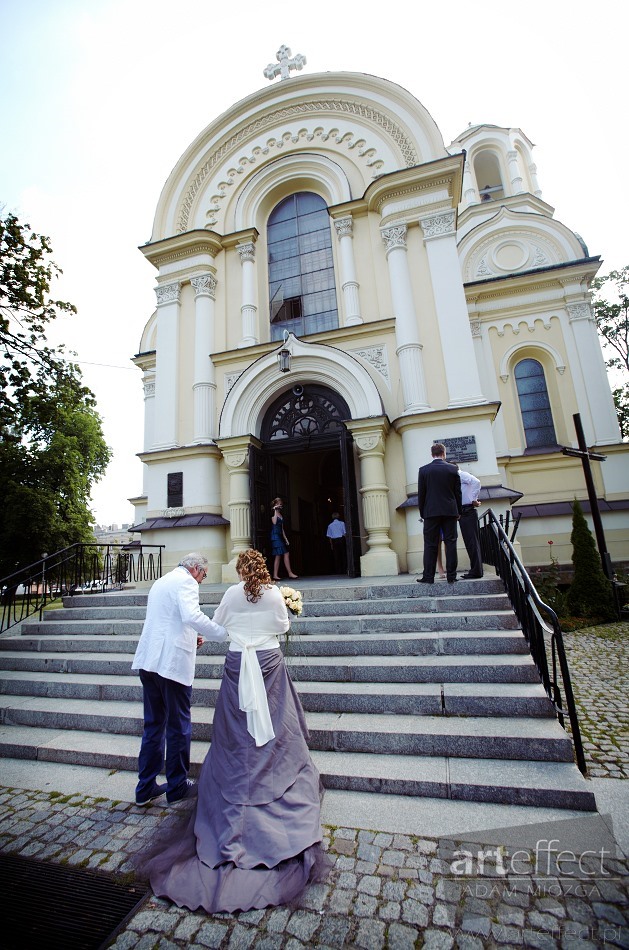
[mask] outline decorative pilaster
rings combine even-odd
[[[530,163],[528,167],[529,167],[529,174],[534,195],[540,198],[542,197],[542,193],[537,177],[537,167],[535,163]]]
[[[194,380],[193,385],[194,417],[193,443],[207,443],[215,437],[215,423],[216,389],[215,370],[211,358],[214,342],[214,338],[216,277],[211,272],[191,279],[191,284],[195,292]]]
[[[157,309],[157,336],[155,378],[155,417],[158,421],[159,431],[153,430],[153,449],[171,448],[177,446],[178,379],[179,325],[180,303],[180,282],[167,283],[156,287]]]
[[[404,413],[411,413],[429,408],[422,362],[422,348],[418,333],[418,323],[414,303],[408,263],[406,238],[407,226],[403,224],[381,229],[381,235],[385,246],[389,275],[393,311],[396,321],[395,331],[404,405]]]
[[[236,245],[240,259],[242,270],[241,294],[242,302],[241,306],[242,338],[238,345],[239,348],[255,345],[260,341],[256,335],[257,319],[257,308],[255,288],[255,246],[252,241]]]
[[[341,262],[341,274],[346,326],[362,324],[363,320],[360,312],[359,289],[359,284],[356,278],[356,272],[353,248],[353,220],[351,216],[334,220],[335,229],[338,237]]]
[[[511,184],[512,194],[518,194],[524,192],[524,187],[523,180],[519,165],[518,157],[518,153],[516,149],[512,149],[507,152],[509,171]]]
[[[144,400],[144,428],[143,451],[148,452],[152,447],[154,439],[155,397],[155,374],[153,372],[144,374],[143,380]],[[143,494],[147,495],[147,479],[148,469],[146,465],[143,465]]]
[[[422,217],[419,222],[423,232],[432,283],[432,287],[441,339],[449,398],[449,408],[484,403],[476,361],[472,358],[473,344],[456,243],[456,211],[450,210]]]
[[[352,434],[358,451],[364,528],[367,533],[367,553],[361,557],[361,576],[375,576],[396,575],[400,572],[397,555],[391,548],[389,507],[388,502],[388,487],[385,473],[384,462],[386,437],[390,426],[386,417],[352,420],[346,423]]]
[[[236,561],[240,553],[251,547],[252,541],[251,532],[249,462],[249,453],[250,435],[220,441],[219,447],[229,473],[229,513],[231,541],[230,562],[222,568],[223,583],[233,582],[238,580],[235,568]]]

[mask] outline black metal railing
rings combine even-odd
[[[502,580],[514,611],[520,623],[545,690],[557,713],[560,723],[564,727],[564,714],[568,715],[577,765],[584,776],[587,770],[583,749],[580,730],[560,623],[555,612],[541,600],[526,570],[522,564],[503,526],[490,508],[482,517],[480,532],[483,563],[492,564]],[[549,669],[549,655],[552,661]]]
[[[74,596],[120,589],[127,584],[158,579],[161,575],[163,545],[78,543],[47,556],[0,580],[0,592],[2,612],[0,622],[0,633],[37,613],[40,620],[46,606],[64,596]]]

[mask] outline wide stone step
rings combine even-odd
[[[413,715],[530,716],[554,717],[554,710],[541,685],[504,684],[476,685],[472,684],[362,683],[315,682],[303,681],[295,684],[305,711],[327,712],[387,713]],[[60,673],[5,671],[0,676],[0,694],[8,696],[34,696],[101,701],[105,700],[141,702],[143,694],[138,676],[106,674],[98,676],[64,672]],[[194,681],[193,704],[215,706],[220,686],[220,678],[207,679],[198,677]]]
[[[538,762],[475,758],[452,758],[444,756],[419,756],[375,755],[370,753],[322,752],[314,750],[312,756],[327,789],[475,802],[498,803],[571,809],[595,810],[594,796],[573,762]],[[14,726],[0,726],[0,755],[9,758],[113,769],[136,773],[139,739],[133,736]],[[190,775],[197,776],[208,748],[207,742],[192,741]]]
[[[389,616],[404,613],[416,613],[425,614],[454,612],[458,613],[506,611],[510,610],[507,595],[503,592],[481,595],[441,596],[389,597],[349,600],[305,601],[303,619],[314,617],[339,617],[384,615]],[[105,603],[101,604],[79,601],[73,605],[55,610],[45,619],[58,623],[69,621],[102,620],[144,620],[147,605]],[[213,616],[216,605],[202,604],[202,610],[209,617]]]
[[[516,617],[511,610],[499,610],[491,612],[468,613],[454,612],[424,614],[400,613],[391,616],[369,615],[293,618],[290,629],[299,635],[348,634],[392,634],[439,631],[516,630],[519,625]],[[61,631],[73,636],[91,634],[103,636],[119,636],[140,635],[143,624],[142,620],[109,619],[59,620],[46,619],[41,621],[27,621],[22,626],[22,636],[56,636]]]
[[[404,657],[402,664],[398,655],[390,656],[364,654],[356,656],[350,663],[343,657],[288,656],[287,663],[293,681],[314,680],[321,682],[474,683],[539,683],[539,676],[529,654],[524,652],[519,654],[443,655],[433,655]],[[91,651],[58,652],[44,651],[32,652],[17,650],[0,653],[0,668],[4,670],[46,673],[137,676],[131,667],[135,643],[124,653],[114,652],[115,642],[110,650],[94,650],[109,641],[91,641],[87,640]],[[196,667],[197,678],[221,678],[225,655],[198,655]]]
[[[329,751],[365,752],[408,755],[438,755],[554,761],[572,761],[572,747],[567,735],[556,720],[532,717],[507,717],[501,718],[433,716],[307,712],[311,748]],[[15,696],[0,696],[0,720],[1,724],[107,732],[126,735],[141,735],[143,724],[142,705],[138,703],[105,701],[89,705],[82,700]],[[210,741],[214,708],[195,706],[193,714],[193,739]]]

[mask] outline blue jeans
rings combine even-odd
[[[190,713],[192,688],[161,676],[154,672],[140,670],[139,674],[143,687],[144,709],[144,727],[138,765],[139,779],[136,789],[136,799],[141,800],[153,790],[157,778],[164,766],[164,752],[166,751],[165,771],[167,782],[167,798],[179,791],[186,781],[190,765],[190,750],[192,726]]]

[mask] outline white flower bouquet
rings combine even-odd
[[[291,613],[297,616],[301,614],[303,609],[302,594],[301,592],[290,587],[284,586],[279,588],[288,609]]]

